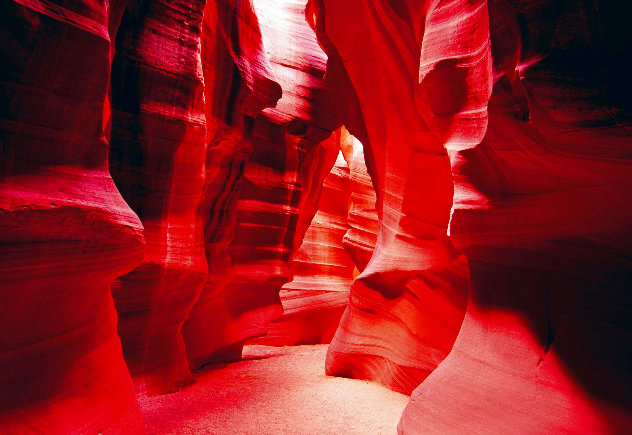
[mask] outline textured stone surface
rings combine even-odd
[[[111,95],[112,104],[110,170],[123,197],[140,218],[145,228],[146,247],[143,264],[129,274],[117,280],[112,289],[119,316],[119,330],[127,364],[139,388],[154,393],[174,391],[192,381],[181,329],[206,280],[207,266],[203,245],[203,229],[200,211],[203,190],[206,149],[206,123],[204,109],[202,68],[200,53],[200,36],[204,5],[204,1],[150,2],[133,0],[128,6],[123,16],[116,40],[116,53],[112,64]]]
[[[317,45],[315,36],[305,21],[301,2],[255,0],[249,13],[255,12],[261,31],[260,63],[269,62],[270,77],[274,77],[283,90],[283,95],[274,108],[266,109],[246,125],[246,136],[252,151],[239,174],[239,188],[231,197],[234,220],[226,238],[216,239],[207,226],[207,239],[215,244],[228,242],[228,255],[210,256],[208,285],[198,305],[206,304],[207,308],[193,310],[190,320],[185,325],[185,335],[190,335],[197,349],[189,345],[192,364],[196,366],[212,360],[238,359],[245,340],[266,334],[268,323],[283,313],[278,290],[291,279],[288,263],[293,247],[300,245],[295,236],[302,238],[317,207],[317,201],[324,177],[328,174],[338,152],[338,139],[328,137],[337,126],[331,121],[327,104],[322,92],[325,55]],[[223,187],[224,191],[231,192],[232,187]],[[206,337],[199,331],[209,331]],[[251,42],[254,38],[248,38],[243,43]]]
[[[120,196],[107,170],[108,145],[103,132],[103,112],[109,80],[110,39],[108,10],[101,4],[90,2],[65,2],[65,8],[49,2],[3,2],[0,8],[2,43],[0,50],[0,149],[0,295],[0,433],[95,433],[100,430],[135,434],[143,429],[141,417],[116,331],[117,318],[110,290],[110,281],[138,266],[143,254],[142,224]]]
[[[191,381],[191,371],[207,363],[241,358],[244,342],[258,336],[277,344],[332,341],[322,366],[328,374],[369,379],[413,396],[398,425],[403,433],[626,433],[632,425],[632,263],[632,217],[631,90],[626,61],[631,51],[630,6],[622,2],[571,0],[442,0],[432,1],[348,0],[300,0],[117,0],[108,2],[17,0],[0,5],[0,246],[0,433],[135,433],[144,430],[133,385],[149,394],[176,390]],[[269,427],[301,427],[305,405],[293,403],[270,414]],[[312,383],[284,378],[285,362],[266,373],[262,383],[283,390],[311,391]],[[168,412],[194,432],[216,427],[197,419],[208,411],[182,404]],[[233,417],[225,392],[198,388],[195,394]],[[235,406],[247,416],[270,405]],[[221,370],[210,376],[224,386],[230,383]],[[231,420],[228,432],[239,432],[240,421]],[[323,420],[338,428],[338,413]],[[240,427],[255,427],[261,415]],[[253,398],[250,389],[234,397]]]
[[[284,311],[282,316],[272,322],[268,327],[266,336],[257,342],[275,345],[285,345],[329,343],[338,325],[341,316],[347,304],[355,265],[343,246],[343,237],[348,229],[347,218],[350,196],[349,169],[341,151],[331,171],[324,180],[318,208],[298,250],[292,255],[290,266],[293,279],[281,288],[280,297]]]
[[[376,209],[376,193],[366,167],[363,146],[354,136],[348,135],[346,139],[350,151],[349,155],[350,185],[350,204],[348,214],[348,222],[349,228],[343,239],[343,244],[360,272],[364,270],[370,259],[376,244],[379,225]]]
[[[190,365],[195,369],[210,361],[235,359],[240,357],[242,337],[235,304],[239,307],[239,294],[232,294],[227,286],[232,280],[234,270],[228,248],[234,238],[237,219],[237,205],[245,163],[252,152],[252,135],[254,119],[264,107],[274,106],[281,95],[280,86],[275,80],[268,58],[265,54],[259,24],[251,3],[218,0],[208,2],[205,9],[201,44],[205,89],[208,150],[206,157],[206,179],[201,213],[204,224],[205,247],[209,273],[201,294],[191,311],[182,331],[184,336]]]
[[[472,289],[464,322],[452,352],[414,393],[398,427],[402,433],[441,433],[457,431],[535,433],[625,433],[632,423],[631,299],[630,228],[632,206],[629,187],[632,175],[630,155],[629,113],[616,93],[626,91],[611,55],[621,56],[626,45],[618,39],[629,33],[623,19],[608,15],[614,11],[602,2],[592,4],[572,2],[551,15],[550,4],[534,2],[515,10],[527,22],[513,47],[496,45],[498,27],[490,27],[495,69],[508,58],[528,63],[529,48],[548,47],[548,57],[526,70],[521,90],[510,80],[498,79],[489,103],[489,124],[482,142],[470,148],[454,143],[454,167],[456,191],[451,230],[453,240],[470,258]],[[492,24],[510,20],[511,16],[499,19],[499,2],[489,2]],[[524,123],[524,95],[528,96],[530,123]],[[495,72],[507,75],[509,68]]]
[[[353,283],[349,305],[329,349],[326,373],[375,380],[399,391],[410,393],[448,353],[461,323],[466,299],[467,271],[464,258],[453,249],[446,235],[453,193],[449,159],[443,147],[451,121],[463,107],[468,89],[466,78],[485,66],[487,28],[470,27],[469,39],[483,39],[482,51],[471,56],[471,65],[463,66],[444,58],[438,50],[428,53],[427,46],[441,47],[443,42],[436,31],[427,38],[419,33],[429,6],[401,4],[398,9],[388,2],[310,2],[308,15],[328,56],[327,83],[341,100],[335,109],[350,132],[363,143],[367,166],[377,193],[377,211],[380,223],[375,250],[369,262]],[[486,17],[486,11],[479,4],[470,6],[473,12]],[[420,61],[425,68],[419,84]],[[442,92],[452,92],[454,97],[448,100]]]

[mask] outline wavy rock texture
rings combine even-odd
[[[348,134],[347,139],[350,151],[349,155],[350,185],[350,205],[348,215],[348,222],[349,228],[343,239],[344,246],[360,272],[365,269],[373,253],[377,240],[379,225],[376,208],[376,193],[366,167],[363,146],[357,139]]]
[[[212,243],[230,241],[228,255],[210,264],[211,278],[200,303],[208,307],[203,310],[194,310],[184,329],[193,337],[204,331],[212,330],[215,337],[209,341],[196,340],[196,349],[191,346],[190,356],[194,367],[215,360],[239,359],[244,340],[265,334],[269,321],[281,315],[282,309],[279,297],[280,287],[291,279],[288,263],[293,247],[299,245],[294,240],[297,227],[306,230],[314,213],[322,181],[335,161],[338,143],[334,137],[327,139],[336,126],[328,118],[327,102],[322,95],[322,76],[325,64],[325,56],[318,46],[314,35],[304,20],[303,5],[296,1],[274,2],[257,0],[248,14],[255,12],[261,28],[261,41],[269,57],[271,72],[283,89],[283,95],[274,109],[266,109],[246,126],[252,148],[239,182],[234,230],[229,230],[233,241],[228,236]],[[309,210],[309,219],[300,217],[300,209]],[[218,270],[223,277],[218,279],[214,270]]]
[[[625,62],[632,51],[629,5],[601,0],[436,0],[432,1],[346,0],[283,0],[140,0],[84,1],[13,0],[0,5],[0,245],[0,433],[139,433],[144,428],[133,386],[151,393],[172,391],[190,382],[192,370],[210,362],[240,359],[243,343],[257,337],[279,344],[331,341],[325,366],[328,374],[369,379],[413,396],[398,425],[401,433],[627,433],[632,425],[632,221],[631,84]]]
[[[552,14],[544,2],[518,5],[511,16],[500,2],[489,2],[494,66],[510,65],[496,74],[511,74],[511,65],[525,68],[530,50],[545,46],[551,55],[527,71],[519,90],[511,79],[497,81],[489,105],[489,126],[481,143],[469,148],[454,143],[455,205],[451,228],[452,239],[470,258],[472,289],[463,326],[450,354],[414,393],[398,426],[402,433],[488,432],[501,433],[625,433],[632,425],[631,279],[631,196],[632,168],[629,117],[629,87],[622,78],[617,61],[631,47],[625,12],[599,1],[594,4],[572,2]],[[515,29],[523,32],[512,36],[518,43],[494,46],[499,28]],[[531,122],[525,123],[524,108],[528,108]]]
[[[64,7],[46,2],[21,1],[3,3],[0,9],[2,44],[0,51],[1,98],[0,111],[0,238],[2,246],[0,263],[0,433],[95,433],[99,431],[133,433],[143,431],[143,425],[130,376],[126,368],[116,330],[117,317],[110,291],[111,280],[135,268],[143,257],[142,225],[120,196],[108,172],[107,163],[108,146],[103,129],[103,116],[110,71],[110,35],[108,11],[104,5],[94,2],[64,2]]]
[[[330,343],[348,301],[349,289],[353,278],[354,264],[343,246],[343,237],[348,230],[347,217],[350,196],[349,169],[341,151],[329,175],[324,180],[318,210],[314,216],[299,248],[292,256],[290,266],[293,280],[281,287],[280,296],[284,312],[282,317],[271,322],[266,335],[257,342],[276,346],[304,344]]]
[[[112,121],[111,173],[123,197],[140,218],[145,228],[146,248],[143,264],[114,283],[113,293],[119,316],[119,330],[127,364],[139,388],[151,393],[173,392],[192,381],[181,329],[206,280],[207,266],[203,244],[203,227],[200,214],[204,178],[206,121],[204,112],[203,83],[200,52],[200,33],[205,2],[184,0],[176,2],[131,1],[123,15],[116,41],[116,54],[113,60],[111,85]]]
[[[205,88],[208,147],[206,158],[206,180],[202,208],[206,255],[209,273],[202,292],[183,327],[189,362],[194,369],[214,360],[240,359],[242,337],[235,306],[239,306],[239,294],[232,293],[226,285],[232,281],[233,267],[228,248],[234,238],[237,219],[237,201],[240,192],[244,166],[252,151],[252,135],[254,119],[262,109],[275,105],[281,96],[281,88],[275,80],[269,61],[264,51],[259,23],[250,1],[239,2],[218,0],[207,2],[204,14],[202,37],[202,54]]]
[[[377,208],[380,224],[375,251],[363,271],[354,281],[348,307],[329,349],[327,360],[327,374],[375,380],[398,391],[409,393],[426,377],[449,352],[462,321],[467,291],[467,269],[464,257],[452,247],[446,235],[453,193],[449,159],[443,147],[450,124],[465,103],[469,85],[467,78],[486,65],[486,45],[471,56],[469,66],[440,56],[430,56],[426,51],[427,40],[421,27],[426,17],[428,6],[401,4],[397,7],[386,1],[319,2],[310,2],[307,13],[329,58],[327,69],[328,87],[344,101],[336,110],[350,132],[363,143],[368,169],[377,192]],[[487,40],[487,30],[474,27],[467,38]],[[432,66],[418,85],[420,62]],[[472,4],[471,12],[486,17],[484,5]],[[448,99],[441,92],[452,92],[454,98]]]

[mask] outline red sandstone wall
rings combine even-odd
[[[213,337],[195,338],[200,348],[189,353],[195,366],[213,360],[239,359],[244,340],[266,334],[269,322],[283,313],[278,290],[292,278],[288,263],[293,249],[298,246],[315,212],[322,182],[335,160],[338,150],[338,141],[327,138],[337,126],[330,118],[327,102],[323,95],[322,82],[324,56],[303,16],[303,6],[295,0],[272,5],[269,1],[260,0],[252,2],[261,30],[262,52],[271,72],[284,91],[275,108],[266,109],[247,125],[251,152],[243,166],[233,200],[234,225],[222,243],[229,243],[226,256],[209,264],[210,271],[208,299],[203,294],[204,302],[209,308],[198,312],[196,307],[185,327],[185,333],[195,337],[202,331],[212,331]],[[289,45],[287,40],[296,41]]]
[[[265,336],[257,343],[276,345],[287,345],[329,343],[338,325],[341,316],[347,304],[351,282],[355,265],[343,247],[343,237],[348,229],[347,218],[350,197],[349,168],[340,152],[331,172],[324,179],[317,211],[313,218],[300,246],[290,259],[290,269],[294,279],[282,287],[279,293],[283,308],[283,315],[269,325]]]
[[[625,89],[604,57],[617,52],[623,32],[622,21],[607,16],[608,5],[569,2],[564,8],[547,1],[521,5],[512,10],[503,2],[489,2],[492,50],[496,74],[512,74],[507,65],[525,67],[524,63],[548,53],[545,59],[523,71],[524,79],[518,84],[507,78],[498,79],[489,103],[489,124],[481,142],[473,145],[452,144],[456,190],[451,232],[453,241],[470,259],[472,287],[465,319],[452,352],[433,374],[415,391],[398,427],[402,433],[473,431],[536,433],[625,433],[632,424],[630,281],[632,274],[629,254],[632,204],[628,193],[632,175],[629,151],[632,142],[621,120],[626,117],[621,98],[612,98],[613,89]],[[513,28],[516,42],[508,47],[506,36],[497,34]],[[519,20],[523,20],[522,34],[517,32]],[[530,122],[526,122],[525,107],[529,110]],[[619,32],[601,26],[618,26]]]
[[[0,295],[0,433],[95,433],[100,430],[124,433],[141,432],[143,427],[130,376],[124,362],[119,338],[116,332],[117,316],[110,291],[112,279],[133,270],[142,260],[144,246],[141,223],[119,194],[108,172],[108,144],[103,131],[103,114],[109,82],[111,33],[107,30],[111,20],[116,23],[115,8],[110,11],[101,3],[66,2],[65,7],[39,2],[4,2],[0,8],[2,47],[0,51],[1,96],[0,133]]]
[[[398,427],[401,432],[625,433],[632,425],[631,217],[630,88],[625,61],[630,53],[629,9],[606,1],[439,0],[431,2],[371,0],[311,0],[306,7],[299,0],[117,1],[110,2],[17,0],[0,5],[2,44],[0,51],[0,295],[0,433],[143,432],[133,385],[150,393],[172,391],[190,382],[190,371],[212,361],[239,359],[244,341],[264,334],[277,344],[331,341],[326,364],[328,374],[369,379],[413,395]],[[336,332],[332,335],[348,291],[350,296]],[[340,123],[363,144],[353,142]]]
[[[189,1],[173,2],[153,2],[131,1],[123,15],[116,41],[116,54],[113,59],[111,85],[112,104],[110,170],[119,190],[132,209],[138,214],[145,228],[146,246],[143,265],[114,282],[112,290],[119,315],[119,331],[127,364],[139,388],[152,393],[171,392],[191,382],[191,378],[181,328],[200,293],[207,274],[207,267],[203,245],[203,231],[200,210],[205,172],[206,134],[203,93],[204,87],[200,54],[200,36],[204,2]]]
[[[349,305],[329,349],[327,364],[327,374],[371,379],[403,392],[410,392],[427,376],[448,353],[461,324],[467,293],[467,268],[464,257],[451,246],[447,233],[453,191],[449,160],[443,146],[451,119],[462,109],[464,96],[459,94],[457,101],[448,101],[439,91],[451,89],[453,81],[463,81],[485,58],[473,56],[473,66],[462,68],[452,62],[424,58],[418,26],[423,23],[427,7],[422,5],[396,10],[387,2],[325,2],[310,2],[308,15],[329,57],[327,75],[331,91],[336,91],[342,103],[336,107],[347,128],[363,143],[367,166],[377,193],[377,211],[380,221],[375,249],[367,265],[353,283]],[[435,62],[437,71],[419,86],[420,51],[423,61]],[[486,39],[487,30],[482,28],[471,37]],[[467,92],[464,83],[459,91]]]
[[[250,2],[209,1],[205,9],[201,44],[205,89],[208,151],[206,155],[206,179],[201,210],[204,227],[205,250],[209,273],[201,294],[182,329],[190,365],[195,368],[214,360],[228,360],[241,357],[241,328],[235,324],[239,318],[230,299],[240,296],[232,294],[227,284],[231,282],[234,270],[228,248],[235,235],[237,212],[237,201],[241,187],[244,166],[252,151],[253,128],[254,120],[265,107],[274,106],[281,95],[281,89],[275,78],[264,50],[258,21]]]

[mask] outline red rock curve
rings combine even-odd
[[[110,17],[105,4],[66,1],[63,6],[47,2],[19,1],[2,3],[0,14],[3,42],[0,57],[2,84],[0,126],[0,238],[2,245],[0,260],[0,433],[95,433],[102,431],[125,433],[143,432],[143,424],[129,373],[126,368],[116,330],[117,316],[109,286],[115,277],[127,273],[140,263],[143,253],[142,224],[121,197],[108,172],[108,144],[103,131],[103,115],[109,79],[110,61]]]

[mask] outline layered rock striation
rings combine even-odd
[[[412,396],[398,426],[401,433],[493,432],[498,433],[625,433],[632,425],[632,312],[630,83],[624,63],[630,52],[629,7],[602,1],[437,0],[430,2],[371,0],[249,0],[118,0],[109,2],[14,0],[0,6],[0,237],[0,433],[140,433],[144,428],[134,390],[151,394],[175,391],[191,382],[191,371],[211,362],[239,359],[245,341],[255,339],[280,345],[331,341],[325,363],[327,374],[372,380]]]
[[[468,282],[466,260],[452,246],[447,234],[453,191],[449,158],[444,148],[451,126],[467,103],[467,95],[472,87],[485,85],[467,79],[487,68],[487,29],[473,26],[460,30],[467,46],[462,52],[448,57],[438,27],[433,25],[430,5],[394,4],[390,2],[344,2],[313,1],[308,4],[307,14],[328,56],[327,89],[338,94],[337,114],[350,132],[362,142],[368,170],[377,194],[376,208],[380,223],[374,252],[362,272],[353,283],[348,307],[330,346],[327,359],[327,374],[375,380],[399,391],[409,393],[427,376],[448,353],[462,321]],[[468,11],[486,21],[485,5],[467,4]],[[426,68],[420,78],[420,64]]]
[[[111,39],[115,37],[118,8],[109,9],[99,2],[66,2],[62,5],[45,2],[4,2],[0,8],[2,43],[0,50],[0,145],[0,295],[0,433],[96,433],[100,431],[135,433],[144,429],[132,382],[124,361],[116,329],[117,315],[110,290],[111,280],[134,269],[142,261],[144,245],[141,222],[121,197],[108,171],[108,142],[104,134],[103,116],[109,82]]]
[[[517,6],[512,17],[498,11],[499,2],[489,2],[492,23],[523,21],[523,34],[514,34],[516,53],[501,44],[494,49],[496,27],[490,27],[494,66],[508,64],[503,60],[511,57],[523,72],[523,94],[511,80],[498,80],[489,103],[489,124],[482,142],[453,153],[456,190],[451,232],[453,241],[470,259],[472,287],[465,319],[451,353],[414,393],[398,427],[402,433],[473,431],[529,433],[548,432],[581,433],[624,433],[632,422],[630,323],[630,220],[632,208],[629,189],[631,178],[629,108],[616,93],[625,90],[610,57],[627,45],[618,39],[626,33],[622,19],[612,16],[613,9],[605,5],[572,4],[551,13],[552,2]],[[530,55],[545,46],[547,57],[524,71]],[[529,122],[525,122],[523,96],[528,96]]]
[[[183,326],[183,330],[190,366],[195,369],[208,362],[240,359],[243,339],[235,304],[239,305],[239,295],[231,292],[228,284],[232,281],[234,268],[228,247],[235,237],[235,229],[237,222],[237,202],[241,190],[244,167],[251,154],[255,119],[265,107],[274,106],[281,96],[281,89],[275,78],[264,48],[258,19],[251,2],[208,1],[204,13],[201,47],[205,87],[204,91],[207,128],[206,178],[201,210],[204,227],[205,252],[209,272],[201,293]]]
[[[338,127],[329,114],[328,102],[322,88],[325,57],[303,15],[304,5],[297,1],[273,2],[260,0],[254,1],[243,24],[243,32],[252,31],[252,26],[247,26],[249,18],[257,21],[261,30],[257,37],[244,37],[243,44],[260,41],[259,55],[251,57],[247,63],[255,74],[263,64],[266,74],[258,73],[261,77],[274,77],[283,90],[283,95],[274,108],[266,109],[256,116],[250,115],[236,137],[245,137],[243,160],[231,162],[236,178],[229,178],[229,183],[237,182],[236,188],[224,184],[216,194],[230,197],[225,216],[213,210],[211,216],[216,227],[207,226],[206,232],[210,274],[205,290],[185,326],[185,337],[190,336],[189,354],[193,365],[198,366],[209,361],[239,359],[244,341],[265,334],[270,321],[283,313],[278,290],[292,278],[288,263],[293,250],[298,246],[316,210],[323,180],[334,163],[338,152],[338,141],[329,135]],[[218,225],[224,216],[228,224],[225,230]],[[244,113],[237,112],[234,122],[239,122]],[[255,88],[266,82],[255,78]],[[234,53],[251,53],[246,50],[237,50],[233,47]],[[242,81],[249,76],[242,73]],[[229,126],[232,121],[225,119]]]
[[[299,248],[293,254],[290,260],[290,268],[293,279],[282,287],[279,294],[283,308],[283,315],[268,326],[266,336],[258,341],[263,344],[280,345],[289,345],[329,343],[337,327],[347,303],[355,265],[343,246],[343,237],[348,230],[347,217],[351,192],[349,184],[349,169],[341,151],[331,171],[324,179],[318,209],[312,220]]]
[[[181,329],[206,280],[207,266],[204,249],[203,228],[200,211],[204,184],[206,147],[206,124],[203,93],[204,87],[200,50],[200,39],[204,2],[187,1],[162,2],[131,1],[125,10],[116,40],[111,82],[111,99],[112,103],[110,171],[123,197],[140,218],[145,228],[146,247],[143,264],[129,274],[117,279],[112,289],[119,316],[119,330],[128,367],[140,389],[153,393],[174,391],[192,381]]]

